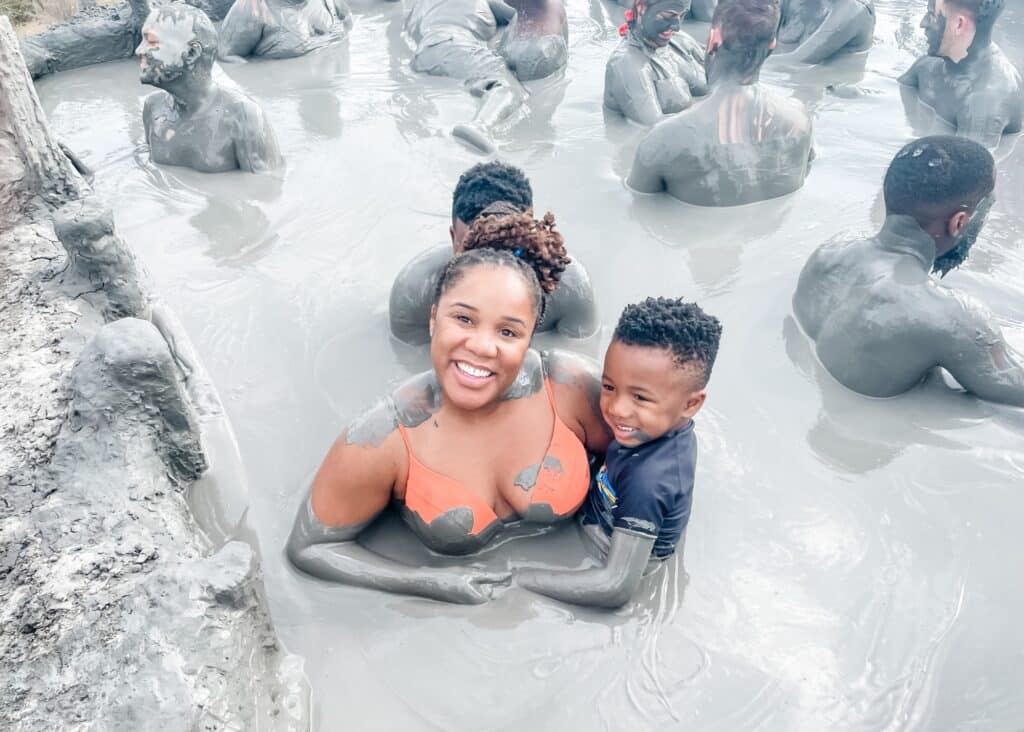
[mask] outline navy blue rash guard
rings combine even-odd
[[[697,449],[692,419],[685,427],[669,432],[654,440],[635,447],[627,447],[613,441],[607,452],[605,464],[592,484],[583,508],[583,524],[598,524],[609,537],[614,528],[655,538],[652,556],[664,559],[673,553],[690,517]]]

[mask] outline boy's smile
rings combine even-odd
[[[705,398],[705,391],[699,385],[699,370],[696,365],[680,365],[668,349],[653,347],[629,345],[615,339],[609,347],[605,357],[600,404],[602,416],[613,432],[615,440],[625,446],[636,446],[657,439],[667,432],[683,426],[699,409]]]

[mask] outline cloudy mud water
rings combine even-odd
[[[529,172],[539,210],[555,212],[571,253],[588,267],[598,293],[603,332],[577,350],[599,357],[622,306],[648,295],[685,295],[724,321],[724,342],[698,429],[701,447],[695,502],[684,558],[644,585],[637,601],[614,613],[575,609],[513,588],[486,606],[460,607],[322,583],[292,570],[281,551],[310,476],[343,424],[401,379],[428,366],[425,351],[393,345],[386,332],[386,302],[392,278],[409,258],[447,238],[451,190],[460,172],[481,159],[448,136],[447,129],[471,116],[476,102],[454,81],[414,75],[401,33],[402,4],[358,2],[350,41],[299,59],[224,66],[222,71],[263,104],[288,162],[281,180],[238,174],[210,176],[149,164],[140,120],[144,89],[130,60],[43,78],[37,86],[54,131],[96,170],[96,190],[113,204],[119,227],[153,277],[157,294],[180,315],[233,420],[250,488],[250,521],[258,535],[269,603],[279,637],[306,662],[316,729],[506,729],[1019,730],[1024,719],[1024,538],[1018,529],[1024,506],[1024,412],[978,402],[937,379],[896,400],[871,400],[847,392],[823,372],[789,313],[799,269],[812,249],[834,234],[875,228],[881,220],[881,176],[898,147],[916,135],[943,129],[933,121],[907,122],[895,79],[922,49],[923,0],[877,0],[879,22],[872,52],[801,71],[767,70],[765,81],[805,101],[813,111],[817,157],[805,187],[789,197],[732,209],[703,209],[631,193],[622,183],[642,130],[602,111],[604,63],[615,43],[622,10],[600,0],[570,0],[571,63],[564,77],[530,84],[529,115],[499,140],[500,155]],[[1009,138],[999,150],[998,202],[967,266],[947,279],[987,300],[1014,346],[1024,350],[1024,145]],[[507,543],[473,561],[497,568],[514,559],[579,565],[586,560],[571,525],[537,539]],[[398,521],[388,519],[370,533],[369,544],[405,562],[437,562]],[[1009,2],[996,36],[1015,64],[1024,67],[1024,8]],[[706,25],[687,28],[703,40]]]

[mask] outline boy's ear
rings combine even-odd
[[[683,416],[688,419],[692,418],[702,407],[706,398],[706,389],[702,389],[690,393],[684,407]]]

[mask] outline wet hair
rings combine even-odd
[[[995,162],[990,152],[982,145],[966,138],[947,135],[920,138],[906,145],[898,152],[889,167],[884,180],[884,195],[887,214],[899,214],[913,216],[921,225],[937,218],[951,216],[959,210],[972,209],[995,188]]]
[[[495,202],[504,201],[514,206],[522,213],[531,209],[533,205],[533,194],[531,184],[521,169],[500,161],[491,161],[475,165],[461,175],[453,193],[452,215],[468,225],[472,224],[482,211]]]
[[[699,377],[699,388],[704,388],[708,383],[718,351],[722,330],[720,321],[702,310],[697,304],[684,302],[682,298],[676,299],[660,297],[646,299],[642,302],[625,306],[613,335],[613,339],[626,345],[664,349],[670,351],[676,364],[681,367],[695,367]]]
[[[995,21],[1004,9],[1004,0],[947,0],[948,4],[952,5],[971,14],[975,21],[975,24],[980,28],[984,27],[990,30]]]
[[[771,46],[776,37],[781,19],[780,0],[720,0],[712,16],[712,26],[720,29],[722,42],[719,48],[731,52],[733,63],[742,74],[747,75],[756,73],[771,52]]]
[[[530,214],[516,211],[514,206],[506,202],[498,202],[485,209],[472,224],[466,237],[463,252],[451,260],[442,272],[435,291],[434,304],[473,267],[484,264],[499,267],[507,267],[519,273],[527,283],[531,292],[538,324],[542,321],[545,307],[544,294],[554,292],[569,261],[561,234],[555,230],[555,218],[549,211],[541,220],[534,220]]]

